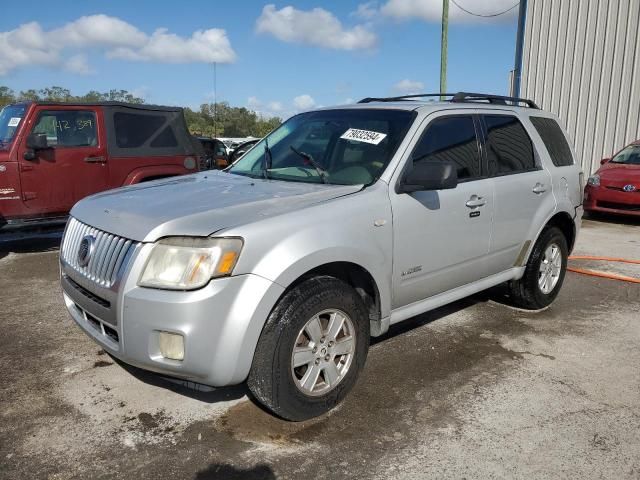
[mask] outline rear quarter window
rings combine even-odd
[[[160,115],[155,115],[119,112],[114,114],[114,119],[116,139],[117,146],[121,148],[132,148],[141,147],[153,137],[157,138],[158,136],[162,137],[162,134],[158,135],[158,130],[166,124],[166,120],[164,116]]]
[[[530,120],[543,141],[553,163],[557,167],[573,165],[573,157],[566,138],[561,129],[555,120],[548,118],[531,116]]]

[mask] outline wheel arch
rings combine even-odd
[[[319,264],[311,268],[307,268],[303,273],[299,273],[292,281],[285,285],[280,284],[285,288],[280,298],[281,298],[298,285],[307,279],[316,276],[325,275],[340,279],[352,287],[362,299],[367,310],[372,328],[372,334],[376,334],[376,328],[379,324],[383,315],[385,301],[380,289],[379,283],[368,269],[357,263],[349,261],[331,261],[325,263]],[[280,300],[279,298],[276,305]]]
[[[520,254],[515,266],[519,266],[522,267],[526,265],[533,250],[535,244],[542,233],[546,228],[553,227],[559,228],[565,237],[567,243],[568,251],[570,254],[574,246],[577,233],[575,222],[571,215],[565,211],[559,211],[552,215],[537,232],[533,240],[527,240],[523,248],[523,252]],[[524,253],[526,250],[526,256]]]

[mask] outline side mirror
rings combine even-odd
[[[27,136],[26,143],[27,148],[35,151],[37,150],[41,150],[49,148],[47,140],[46,134],[38,134],[32,133]]]
[[[600,162],[601,166],[602,165],[610,161],[610,158],[603,158]]]
[[[457,174],[457,170],[451,162],[433,162],[425,161],[414,164],[412,170],[405,175],[398,188],[398,193],[408,193],[418,191],[438,190],[455,188],[458,183]]]

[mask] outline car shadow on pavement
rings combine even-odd
[[[211,464],[209,467],[196,473],[194,480],[275,480],[276,477],[272,469],[267,465],[260,465],[247,469],[239,468],[226,464]]]
[[[167,377],[129,365],[112,356],[111,357],[114,361],[130,374],[139,380],[147,384],[172,391],[175,393],[200,401],[211,404],[221,402],[236,400],[248,395],[248,390],[245,384],[223,387],[225,388],[215,388],[193,382],[184,381],[176,378],[171,378]]]
[[[598,223],[611,224],[623,225],[632,226],[640,226],[640,217],[617,215],[610,215],[596,212],[592,212],[584,215],[583,219],[591,221]]]
[[[14,235],[0,234],[0,260],[11,253],[38,253],[58,250],[60,245],[62,234],[62,230],[29,236],[24,236],[18,237]]]
[[[390,326],[388,331],[380,337],[372,337],[370,344],[372,346],[385,341],[441,319],[447,316],[466,309],[476,304],[493,300],[499,303],[508,304],[508,298],[502,298],[502,289],[494,291],[484,291],[471,296],[432,310]]]

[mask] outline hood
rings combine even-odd
[[[174,235],[195,236],[207,236],[222,229],[244,224],[308,206],[359,191],[362,185],[347,186],[289,182],[251,178],[215,171],[209,171],[196,174],[151,182],[105,192],[85,198],[75,205],[71,212],[72,216],[85,223],[105,231],[138,241],[154,241],[161,237]]]
[[[608,162],[601,166],[597,173],[601,179],[601,184],[606,185],[622,187],[628,184],[633,184],[640,190],[640,165],[628,164],[617,164],[612,162]]]

